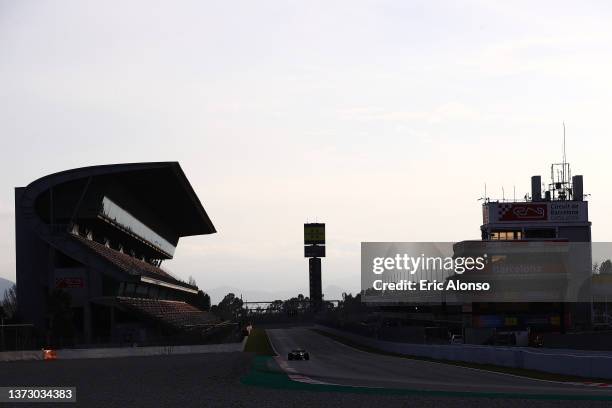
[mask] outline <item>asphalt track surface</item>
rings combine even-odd
[[[215,353],[116,358],[45,361],[21,361],[0,363],[0,386],[75,386],[77,390],[77,403],[53,404],[40,403],[30,404],[24,403],[6,404],[0,403],[0,407],[89,407],[179,407],[183,408],[206,407],[306,408],[310,407],[391,408],[399,407],[454,408],[502,408],[525,407],[548,408],[602,408],[611,406],[611,401],[582,400],[514,399],[465,396],[461,397],[426,394],[394,395],[386,392],[369,394],[333,390],[317,391],[276,388],[243,384],[242,378],[253,373],[255,355],[251,353],[234,352],[230,353]]]
[[[565,396],[612,396],[612,388],[607,388],[533,379],[511,375],[438,363],[429,362],[365,352],[345,345],[305,328],[273,329],[267,331],[274,348],[279,355],[278,363],[291,376],[299,380],[360,387],[404,389],[427,391],[460,392],[479,394],[486,393],[497,393],[530,396],[537,395],[558,396],[560,400]],[[287,353],[294,348],[305,348],[310,354],[310,361],[287,361]]]

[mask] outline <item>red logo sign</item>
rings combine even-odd
[[[56,288],[62,289],[67,288],[83,288],[84,286],[84,282],[82,278],[78,277],[67,277],[63,278],[56,278]]]
[[[510,204],[500,204],[498,207],[498,221],[530,221],[547,220],[548,216],[548,211],[547,204],[523,203],[514,203]]]

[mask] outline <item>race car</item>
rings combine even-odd
[[[309,360],[309,354],[306,350],[302,349],[295,349],[288,353],[288,360]]]

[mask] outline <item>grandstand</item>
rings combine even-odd
[[[112,343],[153,343],[163,339],[202,340],[217,328],[223,326],[213,314],[198,309],[188,303],[197,293],[198,288],[178,278],[162,267],[164,261],[172,258],[180,237],[216,233],[215,228],[178,163],[173,162],[108,165],[80,168],[49,175],[15,190],[17,287],[18,291],[18,314],[22,321],[33,324],[41,343],[46,343],[55,336],[69,336],[72,344]]]

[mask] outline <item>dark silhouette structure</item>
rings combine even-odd
[[[197,294],[198,288],[179,279],[161,267],[163,261],[172,258],[180,237],[216,233],[215,229],[178,162],[157,162],[95,166],[70,170],[46,176],[15,190],[17,287],[18,293],[18,313],[22,321],[33,324],[39,335],[59,332],[65,326],[75,342],[146,342],[168,333],[208,330],[218,323],[213,315],[196,308],[185,302]]]
[[[309,258],[309,294],[312,308],[315,312],[321,309],[323,302],[321,271],[321,258],[325,256],[325,223],[306,223],[304,226],[304,249],[305,257]]]

